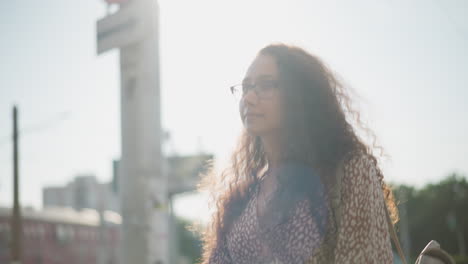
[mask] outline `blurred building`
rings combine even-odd
[[[200,180],[200,174],[205,173],[210,164],[208,163],[215,157],[210,154],[198,154],[196,155],[173,155],[168,157],[164,160],[165,164],[164,165],[165,171],[168,175],[168,194],[169,198],[180,193],[191,192],[195,191],[196,187]],[[115,193],[119,193],[119,160],[115,160],[113,163],[113,173],[112,182],[110,186]]]
[[[120,210],[117,196],[113,189],[113,183],[99,183],[94,175],[81,175],[74,178],[75,179],[65,186],[59,187],[47,187],[43,188],[43,208],[54,207],[69,207],[78,210],[84,209],[86,208],[98,210],[109,210],[118,212]]]
[[[109,211],[104,211],[101,215],[95,210],[88,209],[79,211],[68,208],[51,208],[40,211],[22,208],[22,264],[47,264],[58,263],[79,264],[83,263],[94,264],[119,264],[118,253],[120,238],[120,230],[121,218],[119,214]],[[0,208],[0,263],[11,263],[11,208]]]
[[[180,248],[180,242],[177,236],[178,231],[173,206],[174,197],[179,194],[196,191],[197,184],[200,182],[200,174],[206,173],[214,156],[210,154],[198,154],[196,155],[173,155],[164,159],[164,170],[168,175],[168,194],[169,226],[170,230],[169,231],[170,236],[169,243],[169,259],[170,263],[186,263],[183,261],[184,257],[181,255]],[[113,161],[113,169],[114,173],[112,186],[117,194],[119,191],[119,161]]]
[[[213,159],[213,155],[205,154],[198,154],[200,155],[180,156],[172,156],[167,158],[168,174],[168,192],[169,196],[170,196],[186,192],[191,192],[196,190],[196,187],[200,180],[200,174],[205,173],[208,166],[208,162]]]
[[[108,183],[99,183],[94,175],[78,175],[70,182],[64,186],[48,186],[43,188],[43,208],[56,207],[69,207],[78,210],[84,209],[107,210],[118,212],[120,211],[119,196],[119,160],[113,161],[113,172],[112,181]],[[190,155],[182,156],[176,155],[168,157],[165,161],[166,174],[168,172],[168,194],[170,199],[174,195],[186,192],[191,192],[196,190],[196,186],[200,179],[198,176],[206,171],[208,162],[213,159],[213,155],[207,154],[200,154],[196,155]]]
[[[43,206],[46,210],[52,208],[72,208],[77,211],[85,209],[106,210],[120,212],[119,194],[120,190],[119,185],[120,179],[119,160],[113,161],[113,175],[111,183],[99,183],[94,175],[80,175],[64,186],[51,186],[43,188]],[[179,263],[181,256],[179,250],[179,242],[177,236],[177,228],[172,203],[175,195],[183,193],[196,191],[196,187],[200,180],[200,174],[205,173],[209,165],[209,161],[213,159],[213,155],[207,154],[200,154],[196,155],[174,155],[164,159],[164,170],[168,177],[168,205],[159,205],[167,209],[169,214],[169,233],[170,263]],[[94,262],[82,262],[85,263],[96,263]]]

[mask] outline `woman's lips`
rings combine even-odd
[[[256,114],[248,113],[243,117],[246,119],[257,119],[262,117],[264,116],[260,114]]]

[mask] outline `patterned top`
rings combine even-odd
[[[331,202],[324,195],[319,195],[317,206],[311,206],[310,199],[297,200],[286,219],[268,229],[259,223],[262,216],[257,214],[258,187],[254,192],[241,215],[236,219],[226,237],[218,243],[208,260],[208,264],[261,263],[363,263],[393,263],[393,258],[383,198],[382,184],[372,160],[367,156],[358,156],[350,159],[343,166],[343,172],[341,180],[341,198],[339,207],[340,213],[336,214]],[[338,214],[340,219],[336,219]]]

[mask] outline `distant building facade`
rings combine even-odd
[[[62,187],[47,187],[43,188],[43,208],[52,207],[69,207],[78,210],[86,209],[107,210],[118,212],[120,211],[117,194],[113,190],[112,183],[99,183],[94,175],[80,175],[75,177],[73,181]]]
[[[86,209],[120,212],[119,194],[120,190],[119,186],[121,174],[119,172],[119,159],[113,162],[113,175],[111,183],[99,183],[94,175],[80,175],[64,186],[43,187],[43,208],[47,209],[68,207],[78,211]],[[181,193],[195,191],[197,185],[200,180],[200,174],[206,173],[214,157],[210,154],[201,154],[195,155],[187,155],[183,156],[175,155],[165,158],[163,165],[163,173],[167,173],[168,179],[168,205],[159,205],[169,208],[170,228],[169,232],[170,236],[170,263],[179,263],[179,242],[176,235],[177,233],[172,202],[174,196]],[[115,245],[109,248],[115,250]],[[107,255],[112,255],[115,253],[110,253]]]
[[[85,263],[94,264],[119,264],[120,229],[121,219],[120,215],[114,212],[106,211],[101,215],[95,210],[85,210],[77,211],[70,208],[51,208],[39,211],[22,209],[22,264],[41,264],[56,263],[79,264]],[[11,208],[0,208],[0,263],[11,263]]]

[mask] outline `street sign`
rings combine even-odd
[[[122,7],[115,13],[107,16],[97,21],[97,53],[100,54],[111,49],[126,46],[142,41],[148,29],[145,28],[145,11],[142,7],[141,1],[132,1]]]
[[[120,4],[128,2],[128,0],[105,0],[105,2],[107,2],[109,4]]]
[[[200,181],[200,175],[206,172],[209,167],[209,162],[213,159],[213,155],[205,154],[199,154],[201,155],[187,156],[173,156],[167,158],[168,166],[168,192],[169,196],[185,192],[189,192],[197,190],[197,185]]]

